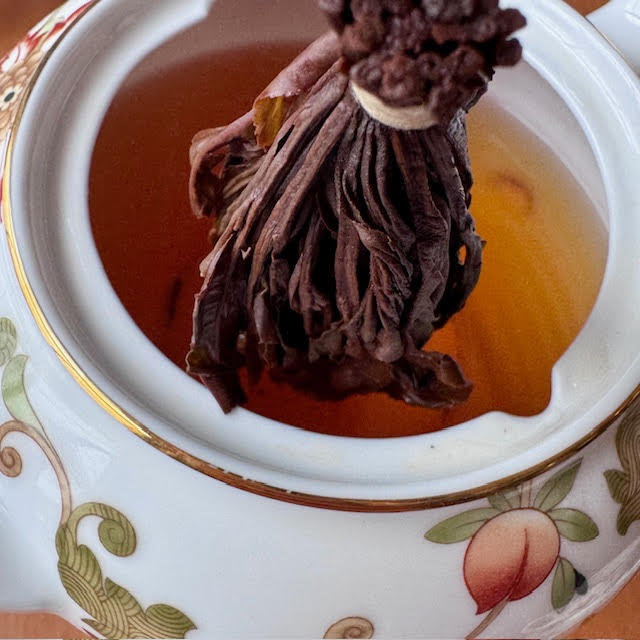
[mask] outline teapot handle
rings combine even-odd
[[[588,18],[594,25],[622,54],[635,72],[640,75],[640,0],[610,0],[607,4],[589,15]]]

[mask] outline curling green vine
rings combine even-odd
[[[6,318],[0,318],[0,366],[3,370],[1,382],[1,391],[4,404],[13,419],[0,426],[0,474],[13,479],[20,475],[24,463],[17,449],[2,446],[5,437],[11,433],[21,433],[35,442],[43,452],[54,469],[61,493],[61,518],[56,537],[59,576],[67,593],[90,617],[83,621],[101,635],[110,640],[129,638],[183,638],[196,627],[189,618],[177,609],[165,604],[156,604],[144,609],[129,591],[104,576],[97,558],[88,547],[78,542],[78,524],[86,517],[96,517],[100,519],[98,531],[100,541],[106,550],[117,557],[129,557],[135,552],[137,544],[136,533],[130,521],[116,509],[99,503],[88,503],[73,509],[70,484],[63,464],[32,407],[25,389],[24,377],[28,357],[16,354],[17,334],[14,324]]]

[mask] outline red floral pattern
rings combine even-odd
[[[67,27],[77,19],[94,0],[90,0],[81,4],[70,12],[70,6],[76,3],[68,3],[51,15],[26,35],[24,39],[0,59],[0,184],[3,178],[7,144],[17,111],[26,90],[46,53],[55,43]],[[0,224],[3,220],[2,193],[0,189]]]

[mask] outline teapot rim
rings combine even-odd
[[[21,256],[19,233],[16,229],[10,196],[12,189],[12,167],[17,140],[20,134],[22,120],[33,90],[47,67],[47,63],[83,19],[95,6],[108,4],[109,0],[94,0],[45,56],[39,66],[25,93],[7,151],[7,164],[3,182],[6,230],[13,262],[23,294],[40,330],[63,364],[73,375],[77,383],[104,409],[133,433],[165,454],[196,470],[232,486],[261,495],[299,504],[338,510],[394,512],[446,506],[485,497],[506,487],[523,482],[546,471],[572,456],[601,435],[640,394],[640,386],[634,385],[630,393],[626,393],[624,401],[616,404],[616,408],[569,446],[520,471],[483,483],[468,489],[423,497],[379,498],[341,495],[328,495],[296,489],[281,488],[280,484],[251,478],[246,474],[229,471],[173,443],[147,426],[119,403],[103,390],[103,385],[93,381],[93,377],[65,345],[51,323],[32,285]],[[559,12],[564,11],[555,0],[544,0],[544,4]],[[312,438],[329,439],[345,441],[350,439],[308,434]],[[430,434],[400,440],[428,439],[433,442]],[[607,46],[602,38],[597,37],[601,48]],[[636,82],[635,87],[636,95],[640,96],[640,85]],[[347,495],[354,486],[346,483]],[[468,429],[477,419],[465,425]],[[567,9],[565,16],[573,17]],[[617,55],[609,48],[609,55]]]

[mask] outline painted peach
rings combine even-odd
[[[468,589],[478,606],[478,614],[485,613],[504,601],[514,601],[526,597],[541,585],[551,572],[557,561],[560,550],[560,535],[555,524],[547,514],[539,510],[528,508],[505,512],[488,521],[474,536],[467,550],[464,563],[464,576]]]

